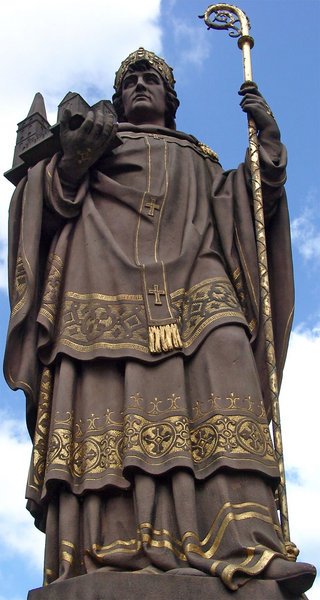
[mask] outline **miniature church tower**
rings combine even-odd
[[[45,105],[43,97],[39,92],[36,93],[28,114],[26,118],[18,124],[17,134],[17,138],[14,155],[12,168],[24,163],[20,156],[23,152],[32,146],[38,141],[50,133],[50,125],[47,120]]]

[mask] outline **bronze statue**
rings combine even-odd
[[[172,69],[161,58],[141,48],[125,59],[115,77],[114,110],[105,105],[90,111],[79,127],[74,127],[72,112],[65,110],[60,126],[62,152],[38,162],[19,183],[11,205],[10,288],[12,311],[4,370],[10,387],[26,392],[28,423],[34,446],[27,487],[28,507],[38,527],[46,533],[45,585],[100,569],[178,575],[206,575],[220,578],[228,590],[236,590],[252,578],[279,582],[279,599],[290,593],[299,595],[311,586],[315,573],[313,566],[288,561],[274,499],[279,473],[269,432],[270,407],[268,402],[263,333],[259,310],[259,287],[248,159],[234,171],[224,172],[215,153],[195,138],[175,130],[175,115],[178,105]],[[289,229],[284,187],[286,156],[277,124],[260,92],[253,86],[242,90],[242,109],[253,116],[258,128],[277,365],[281,377],[292,316],[293,294]]]

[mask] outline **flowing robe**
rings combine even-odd
[[[76,192],[60,182],[57,167],[58,156],[35,166],[18,187],[11,206],[10,293],[12,308],[5,363],[6,378],[12,388],[26,391],[28,423],[34,444],[27,489],[28,507],[47,536],[45,583],[102,567],[129,570],[177,571],[188,568],[219,576],[233,590],[251,574],[256,576],[274,556],[282,555],[284,549],[272,495],[279,476],[268,428],[269,407],[263,353],[263,334],[259,317],[259,291],[248,165],[225,173],[211,152],[190,136],[162,128],[123,125],[118,128],[122,144],[98,162]],[[278,368],[281,375],[292,317],[292,280],[290,244],[284,189],[285,149],[268,142],[260,147],[267,227],[268,251]]]

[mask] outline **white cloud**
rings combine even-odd
[[[280,397],[281,420],[284,443],[284,456],[287,475],[287,486],[291,539],[301,549],[301,561],[316,563],[319,570],[320,560],[320,549],[319,545],[320,531],[319,520],[315,514],[320,503],[320,468],[319,435],[320,409],[319,397],[320,381],[319,359],[320,355],[320,338],[318,326],[311,330],[304,329],[300,327],[293,332],[291,337]],[[307,593],[309,600],[316,600],[319,589],[319,582],[318,587]]]
[[[185,80],[190,78],[191,73],[207,68],[207,61],[210,55],[210,50],[212,44],[205,28],[200,26],[200,23],[197,18],[197,9],[196,2],[192,13],[188,14],[187,10],[184,19],[177,17],[180,7],[178,0],[165,0],[162,4],[162,14],[164,19],[170,23],[170,29],[172,33],[171,48],[174,58],[174,73],[180,87]]]
[[[319,203],[319,198],[315,191],[310,191],[306,200],[305,206],[301,214],[293,220],[291,227],[292,241],[305,260],[320,261],[320,226]]]
[[[308,600],[319,600],[320,596],[320,582],[319,577],[314,584],[314,585],[311,590],[310,589],[307,593],[307,596]]]
[[[0,454],[2,458],[1,471],[1,482],[2,492],[0,496],[0,544],[3,552],[7,557],[14,556],[16,561],[19,554],[22,559],[26,559],[35,567],[41,569],[43,562],[44,535],[34,527],[33,520],[25,507],[25,487],[31,451],[31,444],[28,438],[24,422],[13,419],[9,419],[1,412],[0,417]]]
[[[188,63],[198,67],[203,64],[210,54],[210,43],[205,30],[199,30],[199,27],[189,25],[173,18],[172,22],[176,44],[181,47],[180,57],[181,57],[179,62],[184,64]],[[175,66],[179,68],[179,63]]]
[[[290,447],[289,454],[287,461],[288,467],[295,467],[303,472],[302,477],[302,483],[312,478],[314,482],[314,460],[320,467],[320,454],[317,450],[318,442],[317,429],[318,425],[317,416],[320,421],[320,405],[319,400],[320,376],[319,366],[320,348],[320,338],[319,329],[316,327],[311,330],[298,328],[292,332],[281,392],[280,401],[283,413],[283,426],[287,442]],[[303,455],[307,445],[310,454],[308,464],[305,464]],[[303,421],[308,431],[307,437],[300,425]]]
[[[6,3],[2,10],[2,33],[1,46],[2,56],[6,56],[4,67],[6,71],[6,93],[14,103],[13,95],[15,90],[30,91],[30,100],[40,84],[43,90],[48,90],[54,103],[60,100],[61,89],[67,91],[72,83],[81,82],[83,89],[88,86],[96,86],[104,91],[113,79],[115,69],[119,66],[119,62],[131,51],[136,49],[139,45],[151,46],[158,52],[161,47],[161,31],[157,21],[160,13],[160,0],[140,0],[136,2],[124,0],[119,4],[103,0],[91,0],[90,4],[78,2],[77,0],[57,0],[51,10],[46,2],[39,0],[32,0],[28,2],[16,2]]]
[[[36,92],[40,91],[44,95],[49,123],[55,124],[57,105],[69,90],[76,91],[92,103],[102,98],[111,98],[115,71],[126,56],[141,45],[161,54],[161,30],[159,24],[160,0],[141,0],[137,2],[122,0],[121,5],[107,0],[92,0],[89,4],[71,0],[58,0],[51,6],[42,0],[31,0],[27,2],[14,0],[3,4],[1,11],[2,31],[0,41],[0,51],[2,58],[1,71],[3,84],[1,92],[0,105],[2,142],[0,146],[0,171],[4,172],[11,167],[16,137],[17,123],[26,117]],[[6,244],[7,234],[8,206],[14,187],[0,176],[0,240]],[[0,271],[0,288],[6,288],[6,276]]]

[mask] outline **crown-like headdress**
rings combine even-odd
[[[121,63],[120,67],[116,73],[114,88],[116,92],[120,91],[123,78],[131,64],[133,64],[140,60],[147,60],[154,69],[158,71],[162,78],[165,79],[171,88],[174,89],[175,80],[173,76],[173,69],[167,65],[163,58],[159,57],[154,53],[146,50],[141,46],[139,49],[133,52]]]

